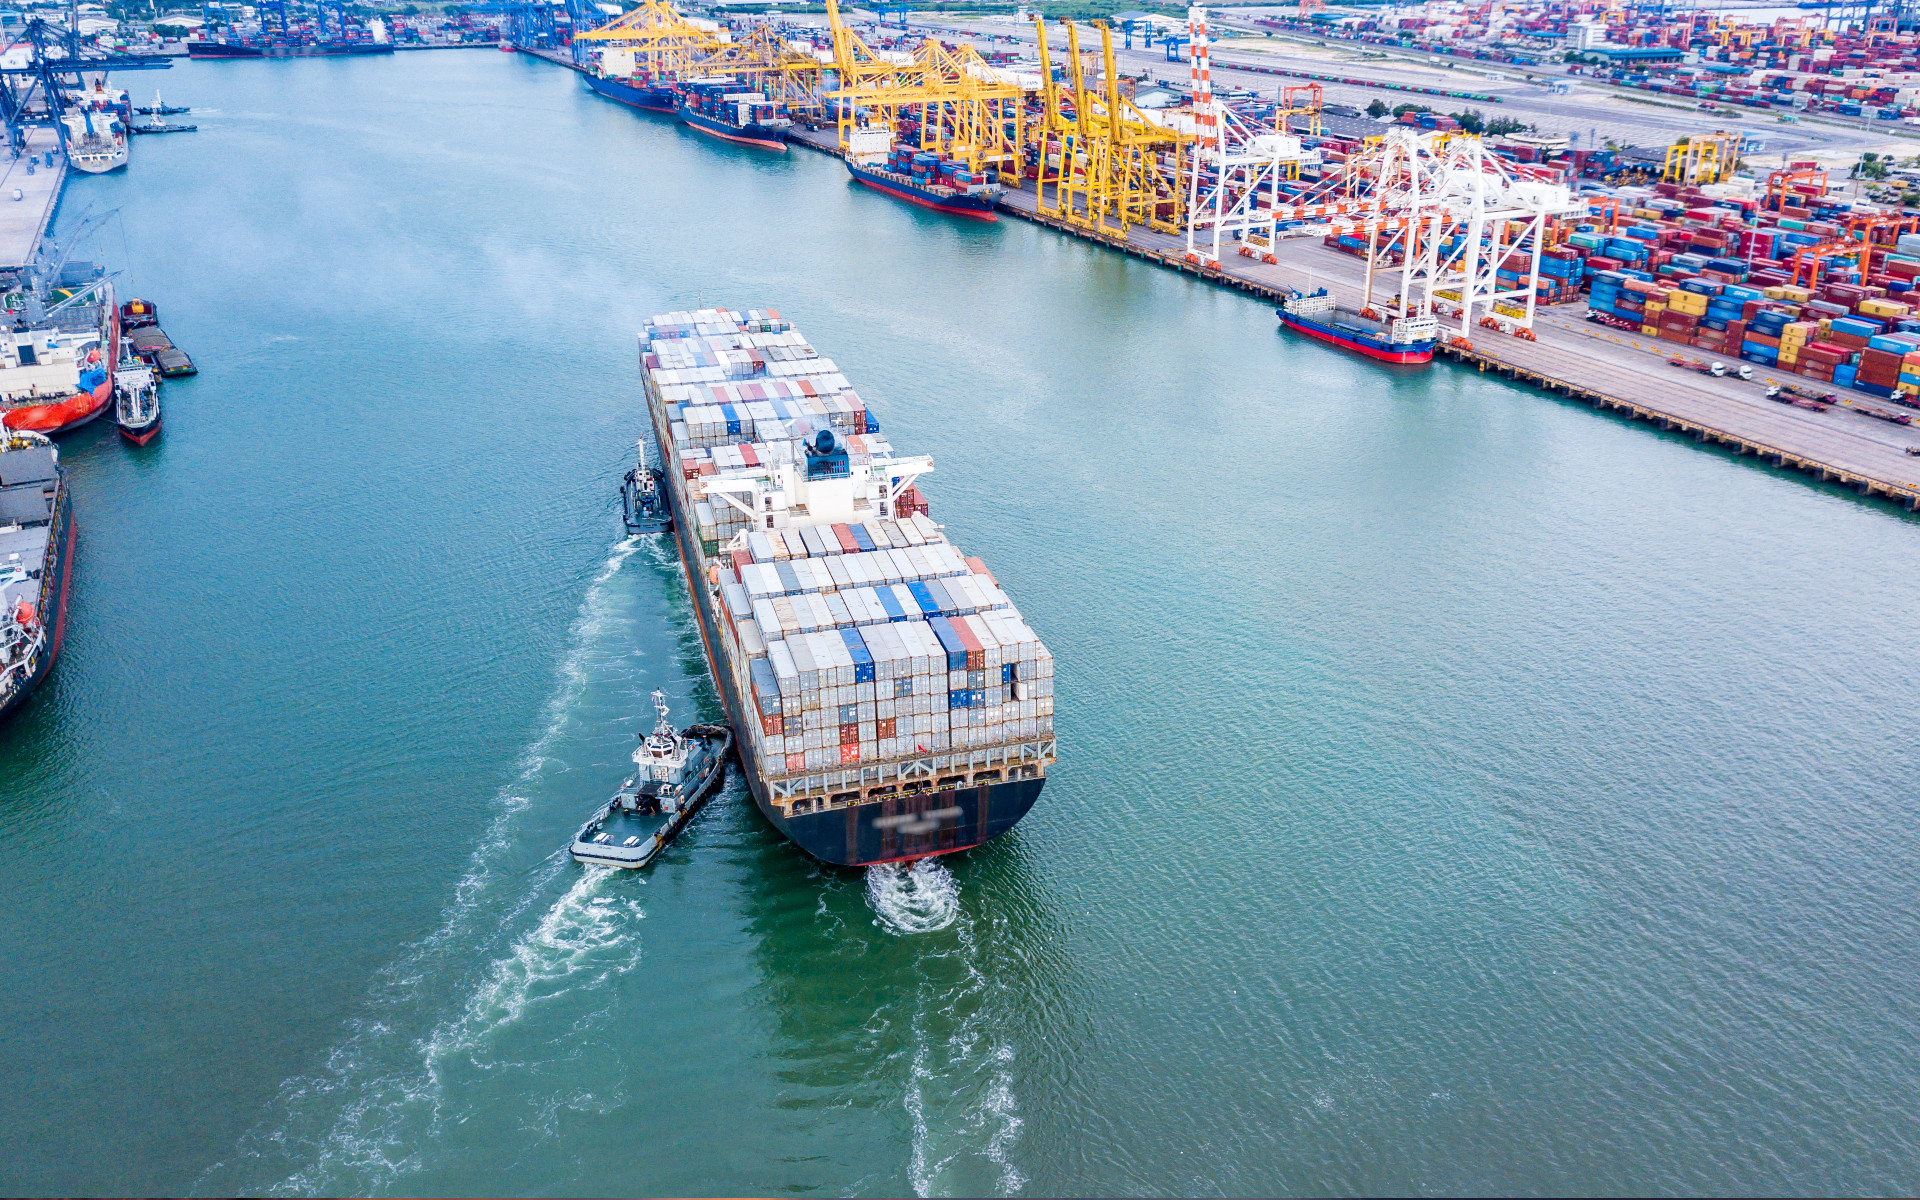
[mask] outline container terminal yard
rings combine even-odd
[[[1184,24],[1134,14],[1089,26],[996,20],[859,26],[830,2],[824,25],[756,25],[737,31],[652,2],[557,46],[520,48],[583,72],[602,94],[698,79],[701,95],[734,95],[782,118],[788,143],[846,157],[855,179],[909,202],[977,218],[981,204],[1284,305],[1298,293],[1320,293],[1341,328],[1432,330],[1412,351],[1373,355],[1404,362],[1438,356],[1914,508],[1920,501],[1920,434],[1910,426],[1920,391],[1920,316],[1906,301],[1920,272],[1920,215],[1848,174],[1855,161],[1894,163],[1905,126],[1854,122],[1852,107],[1822,101],[1833,79],[1869,96],[1920,98],[1915,34],[1874,20],[1866,33],[1798,18],[1759,25],[1726,14],[1694,13],[1658,31],[1618,27],[1607,9],[1562,11],[1553,37],[1528,27],[1539,75],[1516,80],[1516,52],[1498,51],[1501,69],[1469,73],[1457,38],[1421,63],[1405,47],[1341,64],[1264,10],[1192,11]],[[1627,90],[1645,72],[1605,72],[1606,63],[1641,59],[1712,80],[1690,90],[1730,105],[1710,116],[1672,101],[1646,105]],[[1474,29],[1432,19],[1459,6],[1427,5],[1397,19],[1407,32]],[[1313,29],[1365,46],[1378,14]],[[1777,100],[1798,113],[1794,123],[1759,127]],[[1374,121],[1358,108],[1371,97],[1405,109]],[[1509,122],[1483,138],[1462,130],[1462,120]],[[1736,85],[1764,68],[1771,93]]]

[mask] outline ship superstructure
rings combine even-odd
[[[965,556],[930,518],[915,481],[934,469],[931,457],[898,455],[846,378],[773,311],[704,310],[655,316],[640,336],[641,366],[655,439],[661,448],[677,539],[715,680],[736,730],[739,756],[756,803],[774,825],[812,855],[840,866],[906,860],[978,846],[1012,827],[1035,803],[1055,758],[1052,657],[980,559]]]

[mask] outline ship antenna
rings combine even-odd
[[[656,689],[651,694],[651,700],[659,716],[659,723],[656,729],[656,734],[665,734],[670,736],[675,732],[668,718],[669,709],[663,692]]]

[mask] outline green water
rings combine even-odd
[[[487,50],[354,61],[182,64],[165,81],[201,131],[139,141],[129,174],[71,183],[61,218],[118,205],[101,250],[203,369],[167,391],[163,439],[135,452],[100,427],[64,441],[82,534],[66,652],[50,685],[0,733],[0,1192],[567,1193],[1911,1192],[1920,1187],[1916,750],[1918,521],[1838,491],[1451,367],[1396,374],[1279,334],[1262,305],[1020,223],[960,224],[852,188],[834,160],[729,148],[591,96],[569,72]],[[993,846],[910,874],[827,872],[780,841],[736,791],[645,878],[584,873],[560,856],[567,834],[617,784],[655,686],[687,717],[715,712],[677,566],[661,544],[621,539],[613,489],[643,428],[633,334],[645,314],[704,303],[779,307],[853,378],[901,449],[936,457],[925,488],[955,541],[986,559],[1058,657],[1060,764],[1033,815]]]

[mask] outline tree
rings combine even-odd
[[[1472,108],[1451,114],[1463,132],[1476,135],[1481,134],[1486,126],[1484,115],[1478,110]]]
[[[1888,176],[1889,160],[1882,160],[1876,152],[1863,152],[1854,172],[1856,176],[1870,180],[1883,180]]]
[[[1365,110],[1370,117],[1378,119],[1385,115],[1389,112],[1389,106],[1381,99],[1375,98],[1369,104]]]
[[[1427,106],[1410,103],[1406,103],[1393,108],[1391,113],[1396,119],[1409,112],[1423,113],[1432,111]]]
[[[1497,117],[1485,125],[1485,133],[1492,136],[1522,132],[1529,130],[1531,126],[1514,118],[1504,117]]]

